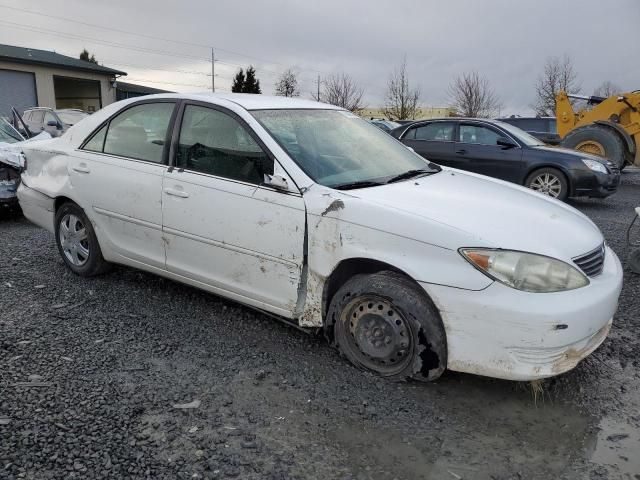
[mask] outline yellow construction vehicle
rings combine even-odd
[[[608,97],[569,95],[565,92],[559,92],[556,96],[556,110],[557,130],[559,135],[562,139],[561,146],[578,150],[605,157],[622,169],[627,165],[634,164],[640,167],[640,111],[640,90]],[[588,107],[575,112],[570,99],[587,100]]]

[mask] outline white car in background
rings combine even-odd
[[[330,341],[355,365],[393,379],[435,380],[447,369],[514,380],[538,379],[568,371],[606,339],[622,287],[622,266],[596,226],[585,216],[565,204],[520,187],[471,173],[440,167],[421,158],[375,126],[340,108],[304,100],[245,94],[161,94],[114,103],[71,128],[64,137],[25,146],[26,164],[18,194],[25,216],[54,234],[59,251],[68,268],[82,276],[99,274],[112,262],[136,267],[241,302],[310,329],[323,329]]]

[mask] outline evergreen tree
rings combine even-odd
[[[245,80],[245,75],[242,69],[241,68],[234,78],[233,83],[231,89],[232,92],[237,93],[243,92],[246,81]],[[247,70],[247,74],[249,73]]]
[[[256,74],[255,70],[253,66],[249,66],[246,72],[246,76],[244,84],[242,90],[243,93],[248,93],[261,94],[260,81],[256,78]]]
[[[96,60],[94,55],[89,53],[86,49],[85,50],[84,48],[79,57],[79,59],[90,62],[98,65],[98,61]]]

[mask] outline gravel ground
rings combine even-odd
[[[319,338],[299,331],[239,305],[158,277],[122,267],[94,280],[79,278],[66,270],[54,246],[52,235],[20,219],[0,219],[0,478],[57,479],[117,478],[368,479],[640,479],[640,380],[639,369],[640,277],[625,270],[625,285],[612,332],[605,344],[572,372],[544,382],[540,391],[528,385],[448,372],[434,384],[389,383],[352,368]],[[619,193],[608,199],[571,202],[595,221],[622,260],[629,254],[624,235],[634,207],[640,205],[640,169],[625,172]]]

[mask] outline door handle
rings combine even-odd
[[[190,196],[189,193],[185,192],[185,191],[167,188],[163,191],[168,195],[174,196],[182,198],[187,198]]]
[[[459,154],[464,155],[468,152],[467,151],[466,149],[458,149],[460,150],[456,150],[455,153]]]
[[[89,174],[90,173],[90,169],[89,169],[84,165],[80,164],[82,165],[72,167],[72,170],[79,173]]]

